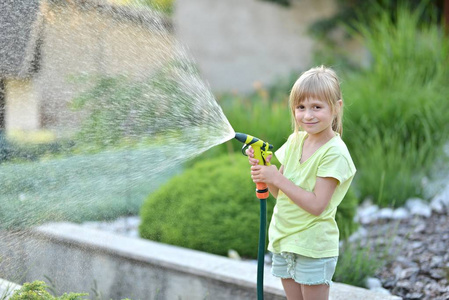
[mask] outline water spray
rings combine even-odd
[[[266,183],[256,183],[256,195],[260,202],[260,225],[259,230],[258,253],[257,283],[257,300],[263,300],[263,286],[264,264],[266,234],[266,223],[267,214],[266,201],[269,195],[268,187]],[[246,155],[245,151],[250,145],[254,150],[254,158],[258,160],[260,165],[269,165],[271,164],[265,160],[272,153],[273,145],[270,144],[252,136],[242,133],[235,133],[235,139],[236,139],[244,144],[242,148],[242,153]]]

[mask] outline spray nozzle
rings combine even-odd
[[[246,155],[245,151],[250,145],[254,150],[254,158],[258,160],[259,165],[269,165],[271,164],[265,160],[272,152],[268,150],[274,149],[272,145],[262,140],[246,134],[242,133],[236,133],[235,138],[244,144],[242,150],[242,154]],[[267,184],[260,182],[256,183],[256,196],[260,199],[267,199],[269,195],[269,190]]]
[[[269,151],[269,150],[273,149],[273,145],[270,144],[262,140],[247,134],[241,133],[236,133],[235,135],[235,139],[236,139],[244,144],[242,148],[242,152],[245,156],[246,155],[245,151],[250,145],[254,150],[254,157],[259,160],[259,164],[264,165],[268,164],[267,163],[265,158],[273,152]]]

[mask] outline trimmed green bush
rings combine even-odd
[[[255,187],[250,177],[250,168],[246,157],[240,154],[231,154],[199,162],[179,176],[173,178],[156,192],[150,195],[142,206],[141,213],[140,235],[145,238],[161,242],[221,255],[226,255],[229,249],[235,249],[241,256],[253,258],[257,257],[259,222],[259,201],[255,195]],[[345,203],[339,213],[340,231],[346,235],[354,228],[352,217],[355,211],[357,201],[352,200]],[[275,201],[271,196],[267,201],[268,221],[270,221]]]
[[[257,251],[259,224],[259,201],[256,197],[254,184],[250,177],[250,167],[247,160],[243,155],[233,154],[199,162],[182,174],[173,178],[165,185],[149,197],[144,203],[141,210],[142,221],[139,229],[141,237],[161,242],[221,255],[226,255],[229,249],[237,250],[240,255],[248,257],[257,257]],[[268,219],[270,218],[275,201],[271,198],[267,201]]]

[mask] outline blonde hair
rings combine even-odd
[[[342,123],[343,113],[343,109],[338,107],[336,103],[340,100],[343,100],[338,77],[333,69],[323,66],[312,68],[302,74],[297,80],[293,86],[290,95],[289,102],[292,113],[292,116],[295,133],[300,129],[295,119],[295,108],[304,100],[311,98],[323,101],[327,101],[335,115],[332,125],[332,129],[342,135],[343,131]]]

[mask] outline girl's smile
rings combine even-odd
[[[298,105],[295,110],[295,117],[296,121],[300,127],[304,130],[311,136],[316,136],[316,137],[333,133],[332,127],[332,123],[334,119],[334,114],[331,107],[327,102],[316,99],[311,98],[307,98]]]

